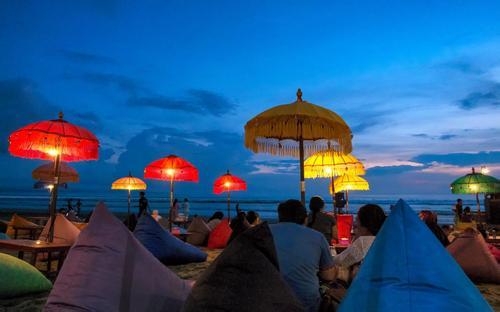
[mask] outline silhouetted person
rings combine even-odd
[[[76,205],[76,211],[77,215],[79,215],[81,211],[81,208],[82,204],[80,199],[78,199]]]
[[[217,210],[207,222],[207,226],[212,230],[219,224],[224,217],[224,216],[223,212]]]
[[[441,243],[444,247],[448,246],[450,243],[447,236],[437,222],[437,215],[432,212],[428,210],[422,210],[419,214],[420,219],[423,221],[435,236]]]
[[[333,233],[335,233],[335,229],[336,221],[335,217],[324,212],[325,203],[323,199],[319,196],[314,196],[310,199],[309,208],[311,212],[308,217],[308,221],[307,226],[313,229],[318,231],[324,235],[329,244],[333,238]]]
[[[261,222],[260,217],[258,213],[252,210],[247,212],[246,217],[247,220],[250,225],[250,226],[254,226],[260,223]]]
[[[453,210],[455,214],[455,221],[457,222],[461,220],[462,215],[463,211],[462,206],[463,208],[463,203],[462,199],[457,199],[456,205],[455,206]]]
[[[140,218],[140,216],[145,215],[148,213],[149,205],[149,203],[146,197],[145,196],[145,192],[140,192],[139,205],[139,211],[137,217],[138,218]]]
[[[231,220],[230,226],[232,230],[232,233],[228,241],[228,243],[232,241],[234,239],[239,235],[249,228],[250,228],[250,225],[246,218],[246,213],[242,211],[238,213],[236,217]]]

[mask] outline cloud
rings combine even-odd
[[[28,79],[16,79],[14,80],[6,80],[0,81],[0,106],[1,110],[0,119],[0,153],[6,153],[8,146],[8,137],[10,133],[30,123],[41,120],[48,119],[53,119],[57,117],[57,113],[59,109],[38,92],[36,83]]]
[[[174,110],[203,115],[207,114],[218,117],[233,113],[237,106],[236,104],[225,97],[219,94],[205,90],[192,89],[187,91],[187,95],[183,98],[177,98],[161,96],[131,97],[128,101],[128,105],[133,106],[151,107],[168,110]]]
[[[104,65],[110,65],[116,64],[115,60],[109,57],[95,54],[82,52],[71,50],[65,49],[61,49],[60,52],[66,59],[72,62],[81,64]]]
[[[86,128],[98,130],[102,130],[104,124],[99,116],[92,112],[75,112],[74,115],[77,124],[85,127]]]
[[[429,164],[437,163],[450,165],[463,166],[470,166],[480,164],[495,164],[500,163],[500,151],[482,151],[477,153],[461,153],[439,154],[423,154],[413,157],[412,160],[413,161],[425,164]]]
[[[421,170],[421,166],[403,165],[399,165],[401,166],[377,166],[367,169],[367,176],[376,176],[393,175],[408,172]]]
[[[141,92],[146,91],[146,89],[136,80],[126,76],[117,74],[105,73],[88,72],[76,75],[68,74],[64,76],[67,79],[78,79],[93,85],[101,87],[114,87],[130,96],[134,96]]]
[[[457,135],[451,134],[445,134],[441,135],[437,138],[440,140],[449,140],[457,137]]]
[[[441,140],[445,141],[450,140],[459,136],[455,134],[444,134],[436,136],[432,136],[427,134],[421,133],[417,133],[419,134],[413,134],[410,136],[418,138],[424,138],[434,140]]]
[[[481,91],[475,91],[470,93],[463,98],[458,101],[459,106],[463,109],[468,110],[474,109],[480,107],[486,107],[490,106],[495,107],[500,107],[500,84],[495,84],[488,87],[487,90]]]

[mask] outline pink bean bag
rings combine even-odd
[[[99,203],[94,212],[86,229],[82,232],[74,246],[70,250],[66,260],[50,294],[44,311],[181,311],[184,303],[191,289],[190,283],[181,279],[160,262],[138,241],[122,222],[111,214],[103,203]]]
[[[80,229],[78,228],[70,221],[63,215],[58,213],[55,220],[54,225],[54,242],[59,243],[68,243],[72,245],[75,243],[80,233]],[[43,241],[47,240],[50,227],[51,219],[50,217],[38,239]]]

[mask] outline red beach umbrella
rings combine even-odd
[[[9,151],[13,156],[25,158],[36,159],[50,160],[54,161],[54,187],[51,194],[50,214],[52,221],[49,234],[49,241],[52,242],[57,198],[57,189],[60,182],[61,168],[60,161],[71,162],[90,160],[98,160],[98,154],[99,142],[95,135],[85,128],[74,125],[64,120],[61,112],[58,119],[38,122],[33,123],[15,131],[9,136]]]
[[[230,219],[230,191],[246,191],[247,187],[246,182],[242,179],[238,177],[231,174],[228,169],[227,173],[221,176],[215,180],[213,188],[213,192],[216,194],[220,194],[224,192],[227,192],[228,216],[229,221]]]
[[[170,155],[166,157],[152,162],[144,168],[144,178],[149,179],[161,180],[166,181],[170,181],[170,209],[173,205],[174,191],[174,182],[199,182],[199,176],[198,169],[188,161],[175,155]],[[172,219],[170,214],[169,219],[169,226],[171,230]]]

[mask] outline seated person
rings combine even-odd
[[[473,221],[472,213],[471,212],[471,208],[468,206],[464,208],[463,213],[461,217],[461,222],[464,222],[469,223]]]
[[[224,217],[224,216],[223,212],[217,210],[207,222],[207,226],[212,230],[221,222]]]
[[[448,246],[450,243],[447,236],[439,226],[437,222],[437,215],[432,212],[428,210],[422,210],[419,214],[420,219],[423,221],[441,243],[444,247]]]
[[[246,229],[250,228],[250,225],[247,220],[245,212],[240,211],[235,218],[232,219],[230,225],[232,232],[230,237],[228,243],[235,239],[239,234],[243,233]]]
[[[261,222],[260,217],[258,213],[252,210],[247,212],[246,217],[247,220],[250,225],[250,226],[254,226],[259,224]]]
[[[449,242],[451,243],[456,237],[455,238],[453,226],[449,225],[442,225],[441,228],[443,232],[447,237]]]
[[[329,244],[333,238],[333,233],[336,233],[336,221],[335,217],[324,212],[325,203],[323,199],[319,196],[314,196],[310,199],[309,208],[311,212],[308,217],[307,226],[323,234]]]
[[[318,311],[321,300],[319,289],[319,277],[324,280],[331,281],[335,278],[335,272],[333,260],[331,256],[328,243],[322,234],[305,226],[307,218],[307,213],[305,208],[299,200],[289,200],[280,204],[278,208],[279,223],[269,225],[273,236],[278,259],[280,272],[297,297],[308,311]]]
[[[385,221],[386,217],[384,212],[380,206],[373,204],[368,204],[361,207],[358,211],[354,225],[354,236],[353,243],[345,250],[338,255],[334,257],[334,261],[337,266],[348,268],[352,267],[355,264],[360,263],[364,259],[376,236]]]

